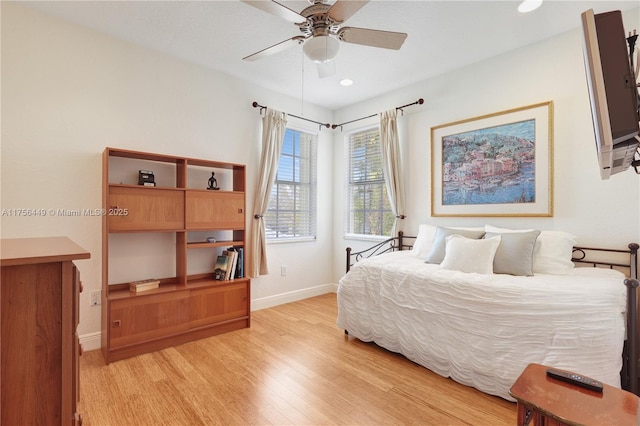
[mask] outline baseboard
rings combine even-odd
[[[88,351],[97,350],[101,348],[101,332],[96,332],[92,333],[85,334],[79,337],[80,343],[82,345],[83,351]]]
[[[318,286],[276,295],[257,299],[252,299],[251,306],[251,311],[256,311],[273,307],[280,305],[297,301],[329,293],[335,293],[337,290],[337,284],[331,283]]]
[[[331,283],[300,290],[294,291],[252,300],[251,305],[251,310],[255,311],[269,308],[284,304],[293,302],[329,293],[336,293],[338,284]],[[80,336],[80,342],[84,351],[89,351],[101,349],[101,332],[94,332]]]

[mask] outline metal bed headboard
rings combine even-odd
[[[360,260],[386,253],[390,252],[406,250],[411,250],[417,237],[404,235],[403,231],[399,231],[398,236],[389,238],[363,250],[354,252],[351,247],[346,247],[346,272],[349,272],[351,267]]]

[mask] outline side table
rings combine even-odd
[[[590,425],[612,425],[619,426],[640,424],[639,409],[639,399],[635,394],[604,384],[602,392],[595,392],[576,385],[551,378],[546,375],[547,366],[536,364],[529,364],[522,373],[511,388],[510,393],[517,401],[517,426],[524,426],[533,422],[535,426]]]

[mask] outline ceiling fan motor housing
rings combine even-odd
[[[301,32],[307,37],[331,34],[335,35],[338,31],[341,23],[332,18],[329,14],[330,5],[319,3],[308,7],[301,12],[301,15],[307,18],[305,22],[298,24]]]

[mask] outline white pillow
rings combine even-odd
[[[421,259],[426,260],[432,248],[435,237],[437,227],[432,225],[426,224],[420,224],[418,232],[417,237],[413,245],[412,254]]]
[[[505,228],[495,227],[491,225],[485,225],[484,229],[485,229],[486,232],[497,233],[506,233],[513,232],[511,233],[530,232],[535,230],[533,229],[515,229]]]
[[[485,238],[490,238],[497,235],[501,236],[501,242],[495,254],[493,271],[497,274],[507,274],[519,276],[530,276],[534,275],[533,268],[534,256],[537,238],[540,233],[539,229],[527,232],[502,232],[498,233],[488,232],[485,234]]]
[[[484,228],[453,228],[437,227],[436,233],[432,248],[426,260],[426,263],[439,264],[443,261],[446,251],[446,237],[453,235],[459,235],[473,239],[480,239],[485,235]]]
[[[565,275],[570,273],[575,265],[571,260],[573,251],[573,247],[576,243],[576,238],[574,235],[560,231],[542,231],[537,239],[536,246],[536,251],[534,255],[533,273]]]
[[[451,270],[455,270],[468,273],[489,274],[493,274],[493,263],[495,255],[501,240],[501,236],[497,236],[485,239],[471,239],[455,234],[446,237],[446,250],[444,259],[441,264],[441,268]]]
[[[433,247],[436,236],[437,226],[426,224],[420,224],[419,227],[417,236],[412,249],[412,254],[417,257],[423,260],[427,259]],[[449,229],[458,229],[468,231],[483,231],[484,227],[474,227],[470,228],[458,227],[452,227]]]
[[[535,273],[564,275],[569,274],[575,265],[571,260],[572,259],[573,247],[576,243],[576,237],[569,233],[561,231],[542,231],[537,239],[534,252],[533,271]],[[523,232],[529,232],[534,231],[531,229],[518,230],[494,227],[490,225],[485,225],[485,230],[492,233]]]

